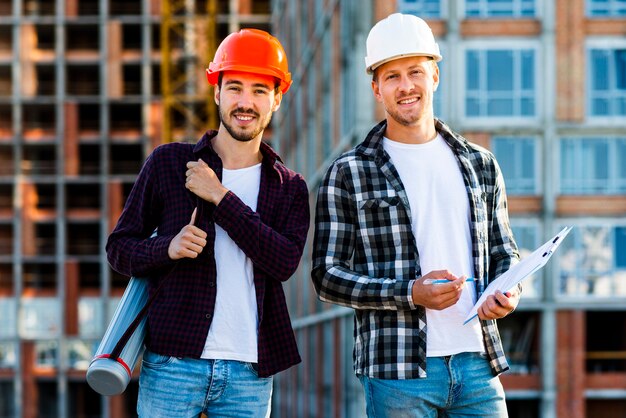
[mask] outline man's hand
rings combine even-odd
[[[221,201],[228,191],[221,183],[213,169],[211,169],[201,158],[197,161],[190,161],[185,165],[187,166],[185,187],[198,196],[207,201],[216,205]]]
[[[515,310],[519,302],[520,296],[519,292],[517,289],[511,292],[502,293],[501,291],[497,291],[492,295],[488,296],[484,303],[478,308],[478,314],[479,318],[484,320],[493,319],[499,319],[504,317]]]
[[[183,258],[196,258],[201,253],[207,242],[206,239],[207,233],[194,225],[197,211],[197,207],[192,214],[190,223],[181,229],[181,230],[172,240],[168,248],[168,255],[173,260],[177,260]]]
[[[437,310],[442,310],[456,304],[460,297],[465,284],[466,277],[464,276],[458,278],[446,270],[439,270],[437,271],[432,271],[415,281],[412,290],[412,297],[415,305],[421,305],[427,308]],[[433,284],[423,283],[427,280],[441,280],[443,279],[449,280],[449,283],[437,284]]]

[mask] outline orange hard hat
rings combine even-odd
[[[274,76],[280,80],[280,89],[283,94],[288,90],[292,82],[291,75],[288,70],[288,64],[286,54],[278,39],[263,30],[247,28],[230,34],[222,41],[217,50],[214,59],[209,65],[206,71],[208,82],[212,85],[217,85],[219,73],[223,71],[239,71]]]

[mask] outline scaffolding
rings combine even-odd
[[[106,260],[105,241],[119,216],[145,158],[158,144],[175,140],[197,140],[206,127],[217,128],[212,93],[203,74],[217,43],[230,31],[246,25],[269,30],[269,1],[243,0],[195,0],[191,2],[152,0],[0,0],[0,250],[0,317],[5,325],[0,328],[0,416],[13,418],[97,416],[121,418],[134,416],[137,387],[136,374],[123,396],[103,398],[88,387],[84,372],[129,280],[111,270]]]
[[[217,120],[214,102],[207,88],[201,69],[208,64],[215,51],[217,42],[217,0],[207,0],[204,4],[203,10],[196,10],[200,7],[195,0],[163,0],[161,6],[162,13],[161,32],[161,83],[163,107],[163,138],[167,141],[173,141],[181,135],[188,140],[195,138],[209,126],[216,126]]]

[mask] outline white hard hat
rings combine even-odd
[[[432,31],[426,22],[417,16],[398,13],[394,13],[377,23],[370,31],[366,41],[367,56],[365,58],[366,70],[368,74],[372,74],[377,67],[389,61],[400,58],[412,56],[430,56],[437,62],[442,59],[438,45],[435,41]]]

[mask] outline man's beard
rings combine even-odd
[[[391,109],[387,108],[386,110],[390,117],[394,119],[398,124],[405,126],[410,126],[416,123],[426,115],[424,109],[417,113],[404,114],[396,108]],[[422,96],[421,100],[426,100],[425,96]],[[421,103],[422,107],[427,105],[425,103]],[[396,100],[401,100],[401,98]]]
[[[233,114],[237,113],[241,115],[249,115],[255,117],[259,123],[257,127],[249,131],[238,129],[227,121],[231,119],[226,115],[221,106],[218,105],[218,111],[221,123],[232,137],[237,141],[248,142],[255,138],[264,131],[271,121],[272,112],[263,120],[258,113],[250,109],[237,108],[230,112],[230,116],[234,118]]]

